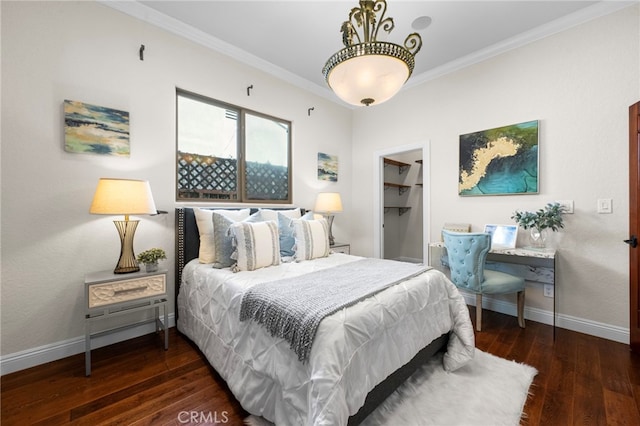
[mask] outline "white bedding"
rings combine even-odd
[[[230,269],[215,269],[194,259],[183,269],[181,290],[178,296],[178,328],[196,343],[245,409],[252,414],[261,416],[280,425],[346,425],[349,416],[355,414],[363,404],[367,393],[391,373],[412,359],[417,352],[442,334],[452,331],[444,359],[446,369],[455,370],[473,357],[474,335],[466,304],[456,288],[440,271],[432,270],[392,287],[351,307],[340,311],[324,319],[318,328],[308,363],[302,364],[285,340],[273,337],[260,325],[252,321],[240,322],[239,316],[242,292],[256,283],[301,275],[306,273],[363,258],[342,254],[333,254],[328,257],[296,263],[287,263],[254,271],[233,273]]]

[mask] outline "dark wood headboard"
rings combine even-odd
[[[177,316],[177,297],[181,283],[182,270],[187,263],[199,256],[199,250],[200,242],[199,233],[195,217],[194,208],[190,207],[180,207],[175,209],[175,215],[176,221],[175,232],[176,236],[175,241],[176,245],[175,250],[175,294],[176,306],[175,311]],[[289,210],[296,207],[261,207],[272,210]],[[233,207],[226,210],[239,210],[248,207]],[[258,211],[258,208],[252,207],[249,212],[252,214]],[[217,210],[225,209],[218,207],[212,207],[206,209]],[[303,214],[307,211],[301,207],[301,213]]]

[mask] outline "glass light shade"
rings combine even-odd
[[[142,214],[156,214],[157,212],[150,186],[148,181],[142,180],[117,179],[113,178],[100,178],[94,196],[90,209],[90,214],[104,214],[108,215],[121,214],[127,215]]]
[[[343,209],[340,194],[338,193],[319,193],[317,196],[314,208],[315,212],[325,213],[329,214],[343,211]]]
[[[376,105],[385,102],[397,93],[410,76],[410,71],[405,62],[397,58],[385,55],[378,55],[368,54],[361,56],[357,56],[340,63],[333,68],[327,77],[328,84],[338,97],[350,104],[359,106],[372,104]]]

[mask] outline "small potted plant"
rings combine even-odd
[[[563,219],[564,207],[557,203],[548,203],[545,207],[534,212],[527,211],[523,212],[516,211],[511,218],[515,220],[519,226],[526,230],[529,229],[533,247],[545,248],[546,230],[550,229],[555,232],[564,227]]]
[[[145,268],[147,272],[152,272],[157,271],[158,267],[158,261],[161,260],[166,259],[166,254],[164,250],[159,248],[152,248],[138,254],[137,258],[137,262],[145,264]]]

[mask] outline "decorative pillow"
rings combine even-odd
[[[216,210],[199,208],[195,208],[194,212],[200,237],[199,259],[200,263],[215,263],[215,252],[214,227],[212,217],[214,211],[233,219],[235,221],[243,220],[249,217],[250,213],[250,209],[232,210]]]
[[[293,224],[294,218],[278,212],[279,239],[280,245],[280,255],[285,258],[294,256],[295,254],[294,248],[295,242]],[[314,218],[313,212],[308,212],[300,219],[306,220],[310,220]]]
[[[263,220],[269,220],[278,221],[278,214],[282,214],[290,218],[297,219],[301,218],[301,212],[299,208],[294,208],[296,209],[281,210],[263,209],[259,209],[260,214],[261,213]]]
[[[309,260],[328,256],[330,250],[328,224],[325,219],[315,220],[310,220],[294,219],[293,223],[295,243],[295,255],[296,261]]]
[[[213,229],[213,237],[215,249],[215,258],[213,263],[213,267],[218,269],[232,266],[234,262],[231,256],[234,252],[233,241],[233,237],[230,231],[231,225],[237,222],[258,222],[261,220],[259,212],[240,220],[236,220],[218,211],[214,211],[212,215]]]
[[[295,240],[293,234],[293,228],[292,223],[293,219],[286,216],[282,214],[278,214],[279,237],[280,251],[281,257],[291,257],[295,255],[294,248]]]
[[[246,222],[237,222],[231,225],[230,229],[235,239],[236,251],[232,257],[236,259],[237,263],[233,269],[234,272],[241,271],[252,271],[261,268],[280,264],[280,250],[278,224],[274,221],[267,221],[254,223]]]

